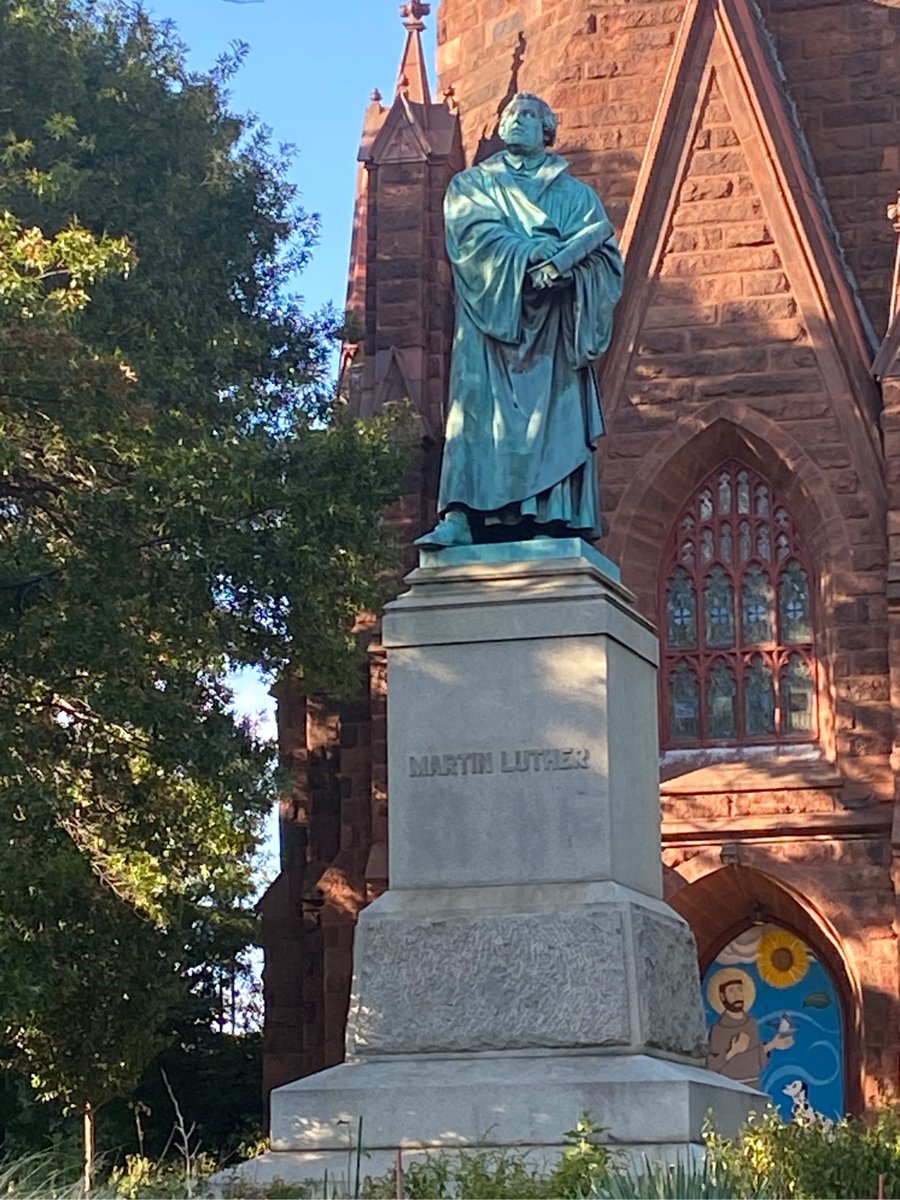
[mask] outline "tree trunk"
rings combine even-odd
[[[94,1112],[91,1104],[86,1102],[83,1109],[83,1177],[82,1188],[84,1197],[88,1197],[91,1193],[93,1172],[94,1154]]]

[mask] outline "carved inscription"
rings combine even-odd
[[[554,748],[550,749],[507,750],[490,752],[470,752],[436,755],[409,756],[409,778],[481,775],[583,769],[590,769],[590,751],[585,748]]]

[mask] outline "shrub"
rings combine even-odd
[[[844,1119],[832,1127],[818,1122],[784,1122],[774,1113],[751,1117],[736,1140],[723,1138],[710,1128],[705,1134],[709,1163],[729,1174],[734,1181],[734,1195],[784,1197],[793,1200],[873,1197],[879,1194],[879,1177],[883,1177],[884,1196],[900,1196],[900,1117],[895,1109],[885,1109],[872,1119]]]

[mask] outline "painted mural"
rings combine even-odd
[[[708,1067],[767,1093],[785,1120],[815,1114],[831,1122],[845,1114],[843,1019],[839,997],[829,973],[807,944],[790,930],[773,924],[753,926],[731,941],[720,953],[704,975],[703,990],[709,1033]]]

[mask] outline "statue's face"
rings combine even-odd
[[[500,134],[508,148],[525,153],[531,153],[545,146],[544,130],[539,107],[533,100],[513,100],[503,113],[500,130]]]

